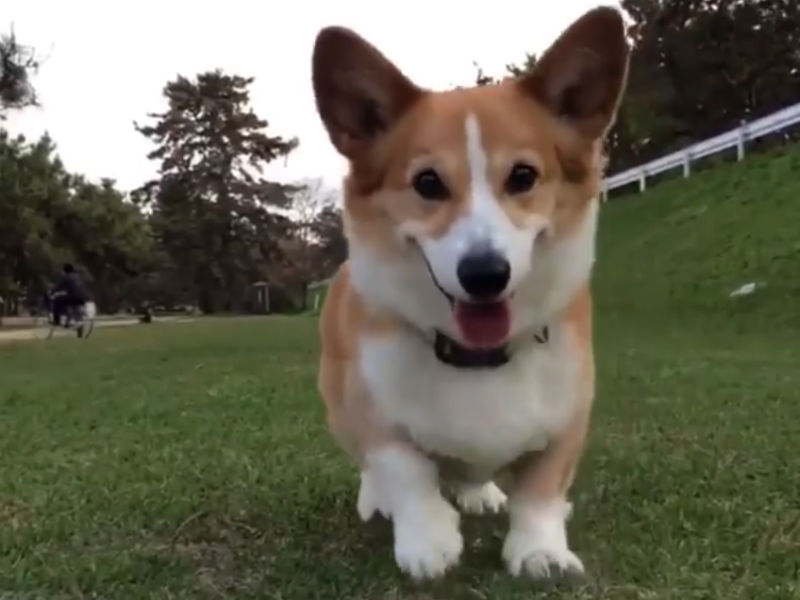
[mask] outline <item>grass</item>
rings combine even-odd
[[[315,391],[316,323],[312,317],[201,320],[195,323],[100,329],[87,344],[71,338],[0,346],[0,598],[221,598],[407,600],[556,599],[800,599],[800,469],[795,468],[800,450],[800,342],[795,293],[800,280],[796,243],[797,209],[787,188],[797,185],[786,172],[798,166],[796,150],[657,187],[648,193],[604,206],[597,278],[598,399],[590,442],[574,491],[576,513],[570,524],[573,543],[589,569],[586,583],[550,587],[506,575],[499,557],[505,526],[504,518],[465,519],[466,547],[461,566],[437,584],[413,585],[398,573],[391,556],[391,531],[386,521],[361,525],[354,510],[358,474],[326,433],[322,408]],[[731,299],[728,291],[754,278],[768,284],[750,297]]]
[[[739,164],[730,164],[698,174],[687,180],[674,179],[661,184],[642,195],[632,194],[604,205],[599,233],[596,287],[599,313],[649,321],[668,319],[684,328],[688,320],[695,323],[730,322],[739,328],[800,331],[800,311],[796,307],[800,289],[800,189],[800,144],[751,157]],[[731,291],[748,282],[756,282],[760,286],[755,294],[734,300],[728,296]]]

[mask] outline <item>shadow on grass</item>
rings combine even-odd
[[[238,598],[335,598],[448,600],[492,598],[501,588],[505,598],[532,598],[532,592],[551,593],[554,587],[575,588],[576,583],[536,584],[524,579],[515,580],[507,573],[501,559],[501,548],[506,529],[506,516],[464,517],[461,523],[466,545],[459,566],[438,581],[415,583],[401,573],[394,562],[391,522],[378,516],[365,524],[356,515],[354,493],[338,491],[335,496],[322,497],[314,506],[289,512],[286,507],[277,507],[270,513],[261,510],[238,519],[219,514],[203,514],[182,529],[175,541],[175,549],[195,566],[198,586],[208,592],[231,594]]]

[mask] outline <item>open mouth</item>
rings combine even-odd
[[[471,348],[482,350],[497,348],[502,346],[506,343],[511,327],[511,312],[509,299],[500,299],[492,301],[468,301],[457,299],[440,285],[423,250],[414,240],[410,240],[417,246],[433,282],[437,288],[449,302],[451,306],[462,337]]]
[[[471,302],[455,300],[453,304],[454,315],[464,341],[472,347],[482,349],[494,348],[503,345],[506,341],[510,331],[511,321],[511,312],[508,300],[503,300],[488,302]]]

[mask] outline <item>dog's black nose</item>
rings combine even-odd
[[[469,254],[460,260],[457,269],[457,276],[463,288],[469,295],[478,300],[490,300],[495,298],[505,290],[510,278],[510,264],[502,255],[492,251],[482,251],[478,253]]]

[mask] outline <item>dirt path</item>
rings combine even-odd
[[[0,343],[9,342],[43,339],[46,335],[48,330],[45,326],[39,327],[23,328],[6,330],[0,329]],[[139,320],[132,318],[129,319],[99,320],[95,321],[95,328],[99,328],[123,326],[129,326],[139,324]],[[172,322],[187,322],[195,319],[184,317],[163,317],[153,321],[157,323]],[[61,328],[54,331],[54,336],[75,336],[75,331]]]

